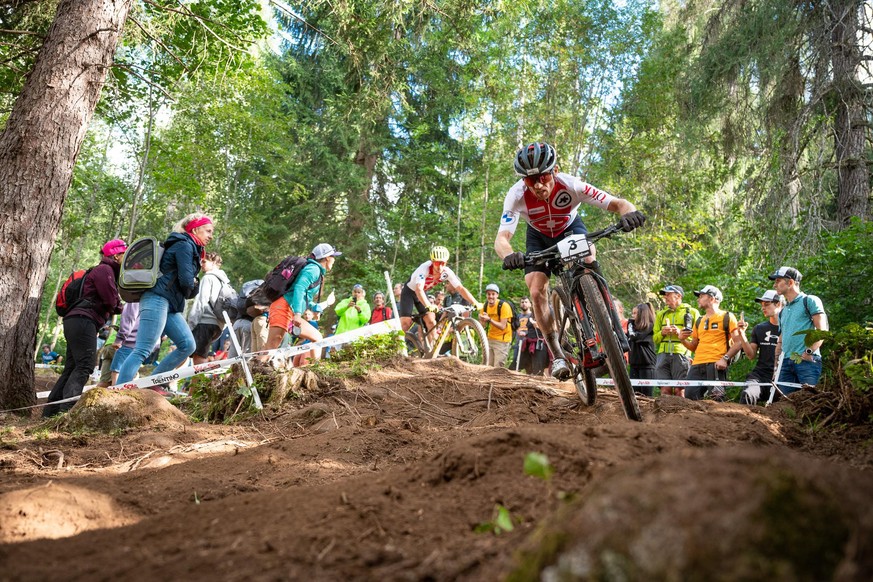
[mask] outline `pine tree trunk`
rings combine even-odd
[[[830,14],[833,19],[831,60],[833,65],[834,87],[837,96],[836,103],[837,110],[834,119],[835,154],[838,176],[837,218],[841,226],[847,226],[852,216],[863,218],[867,217],[870,192],[869,173],[865,156],[865,135],[866,127],[864,96],[857,73],[861,58],[860,48],[858,44],[858,21],[862,4],[855,0],[839,0],[832,4]]]
[[[0,409],[28,406],[36,401],[33,386],[33,354],[41,299],[50,258],[75,162],[94,111],[132,0],[62,0],[34,65],[0,136],[0,295],[5,300],[0,306],[0,396]]]

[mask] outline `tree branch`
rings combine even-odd
[[[323,31],[308,22],[301,16],[296,13],[291,6],[280,0],[270,0],[271,3],[287,14],[326,39],[339,48],[344,48],[337,41]]]
[[[129,15],[128,19],[132,21],[146,36],[156,43],[174,59],[180,64],[185,72],[189,72],[187,65],[182,60],[182,59],[175,54],[159,39],[154,36],[148,31],[136,19]]]
[[[39,38],[44,38],[44,35],[36,32],[24,30],[6,29],[0,29],[0,33],[7,34],[27,35],[31,36],[35,36]]]
[[[138,73],[130,66],[125,64],[119,63],[114,63],[111,67],[117,67],[125,70],[129,72],[142,81],[161,92],[161,93],[171,101],[175,102],[175,99],[163,88],[159,85],[149,80]]]
[[[246,40],[224,24],[201,16],[194,13],[178,0],[177,1],[180,5],[182,9],[175,9],[168,6],[161,5],[149,0],[143,0],[144,3],[152,6],[160,10],[176,13],[185,16],[190,17],[200,22],[202,26],[219,40],[235,50],[241,51],[245,51],[245,49],[233,46],[209,28],[205,23],[208,22],[225,29],[229,33],[238,41],[246,42]]]

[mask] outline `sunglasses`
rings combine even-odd
[[[545,184],[552,178],[554,172],[548,172],[530,176],[524,176],[523,179],[524,183],[528,186],[534,186],[536,183]]]

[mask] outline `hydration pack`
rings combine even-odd
[[[143,237],[133,242],[124,254],[121,265],[118,281],[119,294],[125,302],[139,302],[144,292],[153,288],[162,275],[160,268],[160,263],[164,250],[160,242],[153,237]]]

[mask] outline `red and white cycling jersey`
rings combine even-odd
[[[439,284],[447,282],[456,288],[461,286],[460,280],[452,270],[448,266],[444,266],[439,277],[433,272],[432,265],[432,261],[427,261],[420,265],[412,275],[407,285],[413,292],[419,284],[424,283],[424,291],[427,291]]]
[[[515,232],[521,218],[535,229],[550,238],[558,237],[575,219],[578,214],[577,209],[581,203],[587,203],[606,210],[614,197],[610,194],[582,181],[578,178],[565,173],[556,173],[552,192],[547,200],[539,200],[530,189],[525,186],[524,181],[520,180],[510,188],[505,198],[503,212],[498,232],[503,231]]]

